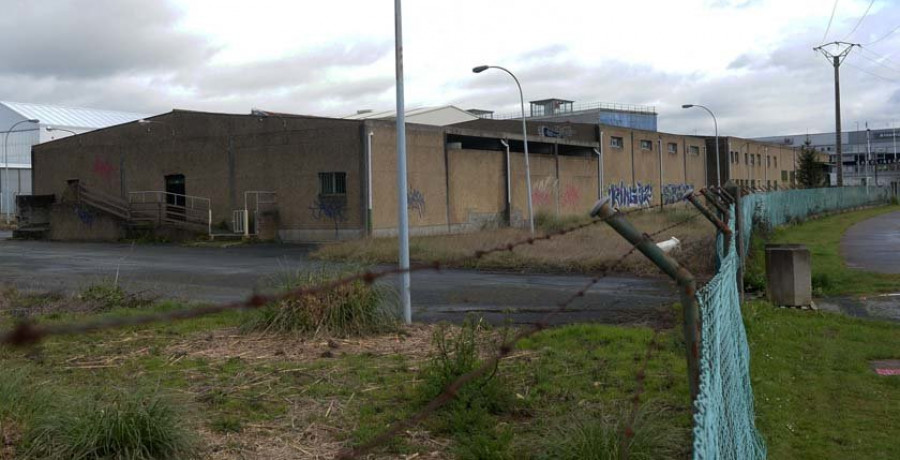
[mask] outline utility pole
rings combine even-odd
[[[405,324],[410,324],[412,320],[411,313],[410,275],[409,248],[407,167],[405,117],[402,32],[401,0],[394,0],[395,22],[396,106],[397,154],[398,217],[399,269],[401,270],[400,297]]]
[[[854,47],[861,45],[851,43],[835,41],[813,48],[813,50],[822,53],[832,64],[834,68],[835,106],[836,143],[837,163],[837,187],[843,187],[843,160],[841,134],[840,90],[839,73],[839,68],[842,62]],[[826,49],[827,46],[834,46],[839,52],[833,53]]]

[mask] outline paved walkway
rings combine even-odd
[[[842,256],[849,267],[857,268],[875,272],[900,274],[900,212],[894,212],[866,220],[851,227],[842,238],[840,247]]]

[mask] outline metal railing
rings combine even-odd
[[[599,102],[589,103],[573,104],[571,110],[561,111],[557,111],[550,113],[527,115],[526,118],[533,118],[572,114],[592,110],[612,110],[626,112],[655,115],[657,113],[654,106]],[[499,120],[517,119],[521,118],[521,111],[515,111],[517,112],[495,113],[492,119]]]
[[[212,217],[211,202],[209,198],[171,193],[162,191],[138,191],[129,193],[129,207],[131,211],[131,220],[137,222],[155,222],[159,225],[164,223],[178,226],[195,228],[201,226],[206,227],[206,233],[212,235]]]

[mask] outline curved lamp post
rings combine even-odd
[[[704,110],[713,118],[715,131],[715,144],[716,166],[716,172],[717,186],[721,188],[721,170],[720,165],[719,144],[717,122],[716,118],[713,112],[708,108],[702,105],[694,104],[686,104],[682,105],[682,109],[688,109],[694,107],[702,108]]]
[[[73,136],[79,134],[75,132],[67,129],[66,129],[51,127],[49,127],[49,126],[45,128],[47,132],[61,131],[64,132],[69,133]]]
[[[535,231],[534,222],[534,218],[532,202],[532,192],[530,172],[526,122],[524,103],[524,97],[521,85],[515,75],[506,68],[498,66],[481,65],[471,69],[475,73],[480,73],[488,69],[497,69],[505,72],[511,76],[517,85],[520,94],[520,98],[522,121],[522,126],[524,150],[527,197],[527,207],[530,233],[534,235]]]
[[[8,141],[9,135],[19,124],[28,123],[39,123],[39,119],[27,119],[15,123],[7,130],[4,141],[3,157],[4,167],[4,177],[2,190],[3,194],[3,202],[6,206],[6,224],[10,223],[11,202],[9,200],[9,175],[8,150]]]

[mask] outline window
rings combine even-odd
[[[749,154],[747,153],[745,153],[745,165],[749,165]]]
[[[700,150],[698,146],[689,146],[689,153],[692,155],[698,155],[700,154]]]
[[[319,191],[320,195],[346,195],[346,173],[342,172],[326,172],[324,173],[319,173],[319,180],[320,186]]]
[[[640,143],[640,148],[643,150],[647,150],[652,151],[652,141],[648,140],[641,140]]]
[[[781,171],[781,180],[784,182],[788,181],[788,171]]]
[[[749,156],[750,162],[750,166],[755,165],[755,159],[753,155],[752,154]]]
[[[766,167],[769,168],[771,167],[771,156],[768,156],[767,154],[767,158]]]
[[[613,148],[623,148],[623,138],[621,137],[612,136],[610,139],[610,146]]]
[[[774,167],[776,168],[778,167],[777,156],[775,156],[774,158],[773,156],[774,162]]]
[[[756,164],[760,166],[762,166],[761,155],[762,154],[756,154]]]
[[[667,145],[667,149],[669,153],[676,154],[677,152],[677,143],[668,143]]]

